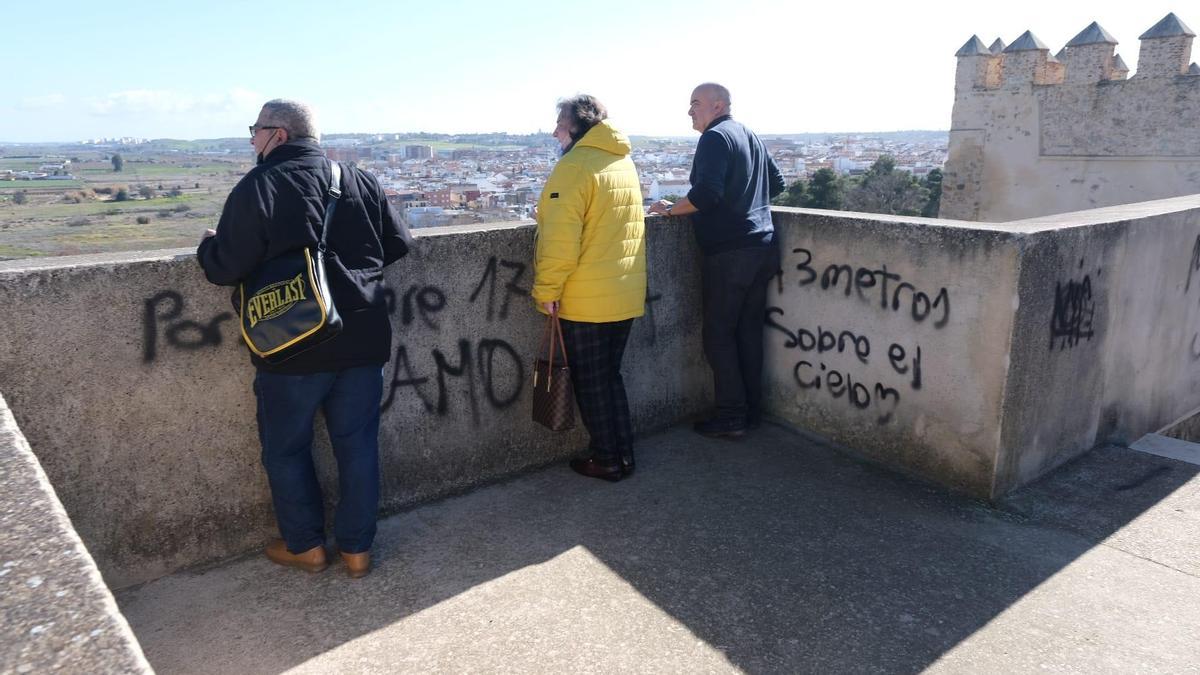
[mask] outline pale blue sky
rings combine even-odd
[[[1118,51],[1135,70],[1139,35],[1171,10],[1194,29],[1200,26],[1200,5],[1157,1],[1066,3],[1042,0],[871,2],[608,0],[602,2],[512,3],[453,0],[414,2],[286,0],[276,3],[141,1],[9,2],[4,8],[6,68],[0,105],[0,141],[66,141],[105,136],[205,138],[243,135],[262,101],[275,97],[300,98],[317,107],[323,132],[529,132],[552,129],[555,99],[584,91],[607,103],[614,123],[631,134],[684,135],[691,133],[686,111],[692,86],[713,79],[733,90],[734,114],[762,133],[944,129],[949,126],[956,50],[975,32],[988,44],[998,36],[1009,42],[1029,28],[1055,51],[1095,19],[1119,40]]]

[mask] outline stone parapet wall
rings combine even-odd
[[[776,216],[783,225],[784,269],[779,283],[772,289],[768,313],[767,392],[771,412],[798,427],[820,435],[875,460],[976,495],[990,497],[992,472],[1001,436],[1003,396],[1019,266],[1019,237],[1003,230],[979,228],[924,219],[789,210]]]
[[[767,348],[767,400],[772,413],[801,429],[821,435],[868,458],[984,498],[997,498],[1098,445],[1130,443],[1200,407],[1200,195],[1000,224],[977,224],[777,208],[785,259],[783,275],[771,294]]]
[[[13,317],[0,328],[0,385],[78,529],[111,585],[119,587],[151,579],[180,567],[254,550],[275,532],[268,490],[259,459],[252,374],[226,290],[208,285],[189,250],[0,264],[0,306],[11,308]],[[437,228],[418,231],[419,252],[387,269],[394,332],[392,361],[386,365],[381,433],[382,507],[385,513],[563,459],[587,444],[582,426],[566,434],[554,434],[530,422],[531,368],[544,324],[527,295],[532,280],[532,226],[501,225],[484,228]],[[709,374],[700,354],[698,256],[690,230],[679,222],[652,227],[647,239],[650,285],[646,316],[636,321],[624,361],[635,426],[640,431],[662,428],[709,405]],[[336,492],[335,467],[322,422],[318,422],[315,456],[329,498]]]
[[[1004,494],[1099,444],[1130,444],[1145,434],[1159,430],[1200,406],[1200,195],[1027,220],[1006,224],[1024,235],[1009,378],[1006,386],[1004,436],[997,462],[993,494]]]
[[[1004,224],[989,224],[796,209],[775,209],[784,267],[770,291],[765,344],[765,404],[772,417],[881,463],[983,498],[996,498],[1099,444],[1136,440],[1200,406],[1200,195]],[[269,496],[260,464],[250,366],[237,332],[226,290],[207,285],[189,251],[0,263],[0,302],[11,314],[0,327],[0,389],[108,583],[121,588],[183,567],[253,551],[275,532]],[[528,298],[533,227],[502,224],[420,231],[419,252],[388,270],[394,338],[392,359],[385,371],[381,449],[384,513],[566,459],[586,444],[583,430],[552,435],[530,422],[529,371],[543,324]],[[647,240],[650,287],[646,316],[635,322],[624,366],[635,428],[644,433],[704,412],[711,403],[711,383],[701,344],[699,255],[685,219],[650,219]],[[319,421],[316,456],[322,482],[333,496],[334,464]]]
[[[89,672],[151,673],[140,647],[58,499],[48,479],[14,419],[4,398],[0,395],[0,673]]]

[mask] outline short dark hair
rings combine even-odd
[[[577,142],[593,127],[608,117],[607,111],[604,105],[591,95],[580,94],[576,96],[560,100],[557,104],[559,118],[566,117],[569,122],[569,132],[572,139],[572,145]]]

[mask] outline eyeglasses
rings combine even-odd
[[[271,126],[249,125],[249,132],[252,138],[255,136],[258,130],[264,130],[268,129],[273,130],[280,129],[283,127],[277,126]]]

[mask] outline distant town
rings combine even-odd
[[[0,259],[6,258],[190,245],[198,232],[215,224],[223,198],[254,161],[246,138],[188,141],[127,138],[95,138],[76,143],[0,145]],[[550,134],[392,134],[329,134],[321,140],[329,158],[353,164],[378,176],[390,201],[405,213],[413,228],[528,219],[560,151]],[[877,133],[763,135],[763,140],[790,185],[823,169],[849,180],[867,172],[880,157],[890,157],[896,172],[907,172],[915,182],[945,165],[949,135],[944,130]],[[644,200],[675,199],[690,191],[689,176],[696,135],[670,138],[633,136],[633,159],[640,172]],[[102,235],[85,232],[100,226]]]

